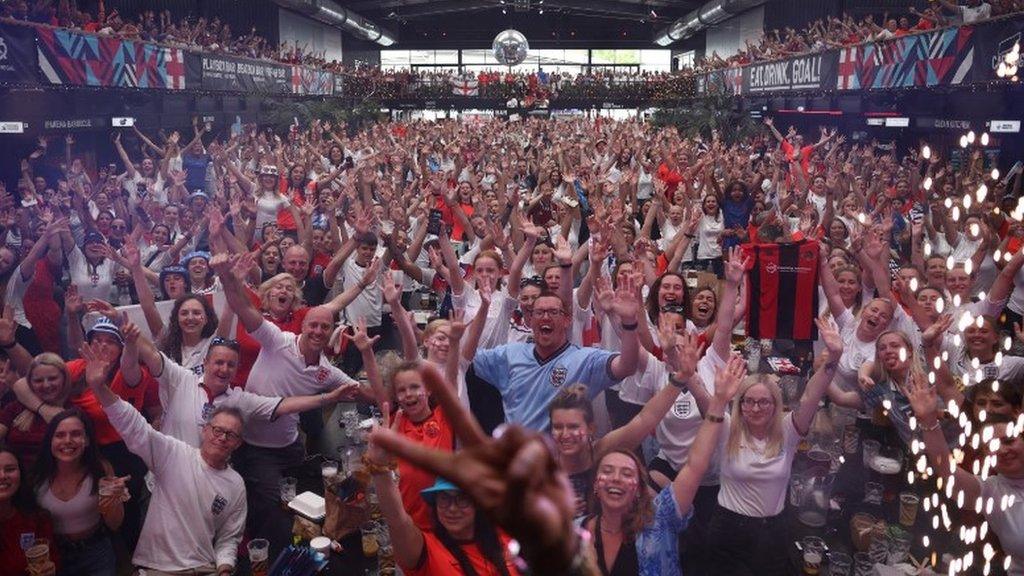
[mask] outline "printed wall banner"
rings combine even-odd
[[[269,62],[200,53],[190,53],[187,60],[190,83],[197,82],[204,90],[255,93],[292,93],[292,76],[290,66]]]
[[[839,50],[839,90],[861,90],[926,87],[942,85],[956,85],[972,81],[972,71],[975,61],[975,26],[964,26],[844,48]]]
[[[998,77],[997,72],[1000,63],[1005,63],[1007,55],[1011,53],[1016,45],[1020,49],[1024,49],[1024,18],[1013,18],[991,22],[980,30],[976,41],[978,50],[978,58],[973,81],[978,82],[988,82],[1008,79]],[[1024,61],[1018,60],[1018,78],[1022,75],[1020,69]]]
[[[184,61],[184,51],[145,43],[78,33],[62,29],[36,28],[39,66],[45,79],[51,84],[103,87],[161,89],[182,90],[186,88],[186,79]]]
[[[37,84],[36,67],[35,33],[33,28],[15,25],[0,24],[0,83],[21,84]]]
[[[837,79],[837,52],[831,51],[817,54],[764,63],[749,65],[743,68],[742,77],[742,94],[750,94],[781,91],[806,90],[835,90]]]

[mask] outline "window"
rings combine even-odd
[[[410,66],[410,52],[407,50],[381,50],[381,68],[384,70],[408,70]]]
[[[690,51],[684,52],[677,55],[675,57],[677,61],[677,69],[683,69],[690,68],[694,67],[695,63],[695,51],[691,50]]]
[[[591,51],[593,64],[602,65],[629,64],[640,64],[640,50],[636,49],[596,49]]]
[[[640,50],[640,71],[663,72],[668,72],[671,68],[671,50],[665,49],[662,50],[653,49],[649,50]]]

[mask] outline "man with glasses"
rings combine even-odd
[[[237,341],[216,337],[212,339],[203,366],[203,373],[198,375],[176,363],[158,350],[150,340],[141,335],[138,327],[130,323],[124,327],[125,347],[121,359],[122,372],[129,386],[135,386],[142,378],[140,359],[159,382],[159,395],[164,411],[161,428],[163,433],[196,447],[201,445],[201,427],[208,422],[211,414],[221,407],[235,408],[249,421],[272,421],[280,416],[323,407],[353,393],[358,384],[341,385],[328,393],[283,398],[258,395],[232,386],[239,362],[239,345]]]
[[[146,517],[132,561],[145,575],[188,574],[225,576],[234,573],[237,548],[242,537],[246,515],[245,487],[240,475],[228,466],[232,455],[240,445],[244,419],[238,408],[223,406],[215,408],[201,430],[198,448],[154,430],[132,406],[118,397],[108,386],[106,377],[113,361],[89,344],[84,344],[81,351],[86,364],[85,380],[102,405],[111,423],[124,439],[130,450],[141,458],[154,473],[155,483]]]
[[[611,305],[611,312],[619,318],[621,330],[621,347],[618,353],[588,347],[582,348],[569,342],[569,332],[572,322],[562,297],[552,292],[543,292],[534,303],[530,325],[533,335],[533,343],[513,343],[477,352],[471,367],[476,375],[499,391],[507,421],[538,431],[545,429],[548,423],[547,407],[563,386],[578,383],[586,384],[592,397],[636,371],[638,358],[637,319],[639,310],[632,278],[620,283]]]

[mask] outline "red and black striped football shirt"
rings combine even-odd
[[[744,254],[751,256],[753,261],[748,278],[749,283],[746,324],[748,336],[759,339],[787,339],[804,341],[817,339],[817,330],[814,321],[818,308],[819,243],[814,240],[803,240],[789,244],[748,244],[742,246]]]

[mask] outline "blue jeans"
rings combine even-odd
[[[87,574],[91,576],[116,576],[116,556],[111,538],[103,527],[96,534],[82,541],[62,541],[58,538],[58,546],[60,553],[60,570],[56,576],[78,576]]]

